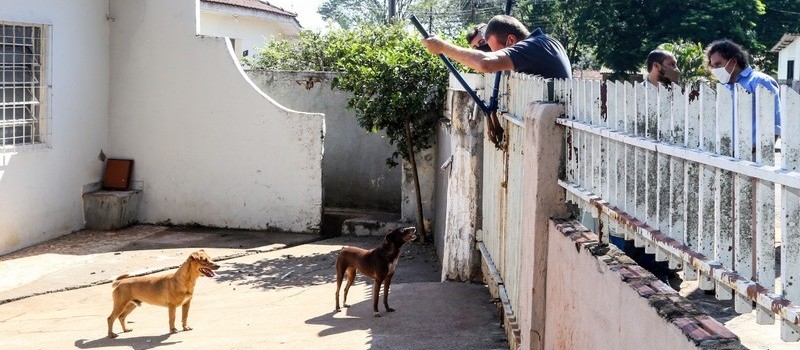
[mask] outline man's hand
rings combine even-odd
[[[435,36],[430,36],[432,37],[424,38],[420,41],[425,47],[429,53],[436,55],[442,54],[444,48],[446,44],[443,40]]]

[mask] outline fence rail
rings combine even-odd
[[[610,233],[623,235],[660,261],[668,261],[671,269],[684,269],[685,279],[698,279],[701,290],[713,290],[719,300],[734,300],[737,313],[750,313],[755,305],[758,324],[772,324],[778,316],[781,321],[781,338],[785,341],[798,341],[800,334],[800,174],[800,95],[785,87],[780,94],[780,106],[770,91],[761,86],[753,95],[738,85],[732,92],[722,85],[701,85],[683,90],[679,87],[668,88],[637,84],[578,80],[554,81],[553,98],[565,104],[567,116],[557,122],[566,127],[566,176],[560,184],[567,190],[568,200],[580,204],[599,221],[600,235],[606,242]],[[781,162],[775,156],[775,110],[779,107],[782,115]],[[781,225],[776,230],[776,212]]]

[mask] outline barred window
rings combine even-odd
[[[46,132],[48,125],[49,109],[47,105],[50,92],[46,67],[47,61],[47,45],[50,29],[50,25],[28,24],[0,21],[0,152],[20,150],[20,146],[47,147],[48,136]]]

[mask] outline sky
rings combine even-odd
[[[317,12],[318,7],[322,4],[324,0],[266,0],[271,4],[280,7],[289,11],[298,13],[298,20],[304,29],[317,30],[325,30],[325,22]]]

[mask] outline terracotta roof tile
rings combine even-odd
[[[292,17],[297,17],[297,14],[283,9],[279,7],[270,4],[266,1],[256,0],[202,0],[203,2],[220,4],[233,6],[256,10],[264,11],[276,14],[281,15]]]

